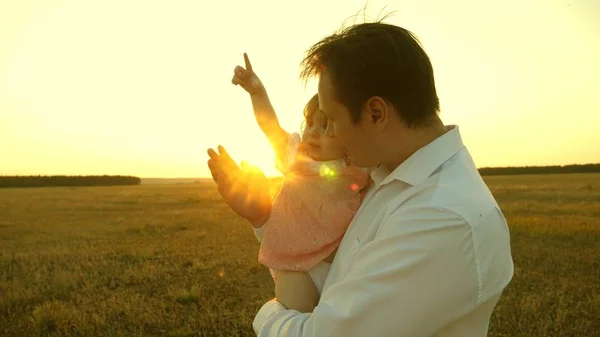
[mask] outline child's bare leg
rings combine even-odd
[[[275,285],[275,294],[278,301],[287,308],[296,310],[302,313],[312,312],[319,300],[319,293],[312,279],[306,272],[294,271],[278,271],[277,278]]]

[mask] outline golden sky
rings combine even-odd
[[[288,131],[299,131],[304,103],[317,91],[314,80],[306,88],[298,78],[299,64],[307,47],[338,29],[344,20],[362,10],[366,1],[251,1],[43,0],[0,0],[0,175],[51,174],[123,174],[144,177],[207,177],[206,149],[223,143],[237,160],[247,159],[274,175],[273,153],[255,122],[248,95],[230,82],[234,66],[243,64],[242,52],[248,52],[255,70],[265,84],[282,123]],[[600,0],[520,0],[502,1],[480,0],[416,0],[412,1],[368,1],[368,15],[397,11],[386,22],[409,28],[420,38],[432,61],[445,124],[459,124],[465,142],[479,166],[554,165],[600,162]]]

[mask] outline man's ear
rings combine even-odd
[[[389,118],[390,110],[387,101],[382,98],[378,96],[373,96],[366,101],[365,106],[365,113],[368,123],[372,124],[376,129],[380,130],[384,129],[388,122]]]

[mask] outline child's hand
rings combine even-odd
[[[252,66],[248,57],[246,53],[244,53],[245,65],[245,70],[242,66],[237,66],[234,70],[234,75],[231,82],[235,85],[239,85],[251,95],[260,93],[264,91],[264,87],[261,81],[253,71]]]
[[[217,185],[218,192],[233,211],[250,222],[257,228],[263,225],[270,214],[272,203],[271,197],[269,193],[269,183],[263,172],[257,168],[249,165],[238,166],[223,147],[219,146],[218,153],[212,149],[208,150],[209,159],[208,164],[212,176]]]

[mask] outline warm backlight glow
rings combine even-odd
[[[339,28],[343,21],[365,7],[365,0],[280,2],[270,1],[145,1],[7,0],[0,3],[0,175],[53,174],[124,174],[145,177],[208,177],[206,148],[224,145],[238,162],[245,159],[272,175],[276,175],[273,151],[256,124],[248,95],[230,82],[235,65],[243,65],[243,52],[247,52],[266,87],[286,131],[299,132],[304,104],[316,91],[315,80],[306,86],[298,79],[300,62],[309,46]],[[420,38],[433,63],[444,122],[461,126],[461,133],[478,166],[547,165],[599,162],[600,86],[600,1],[542,1],[534,0],[488,1],[374,1],[368,1],[367,14],[372,17],[381,12],[397,12],[386,21],[409,28]]]

